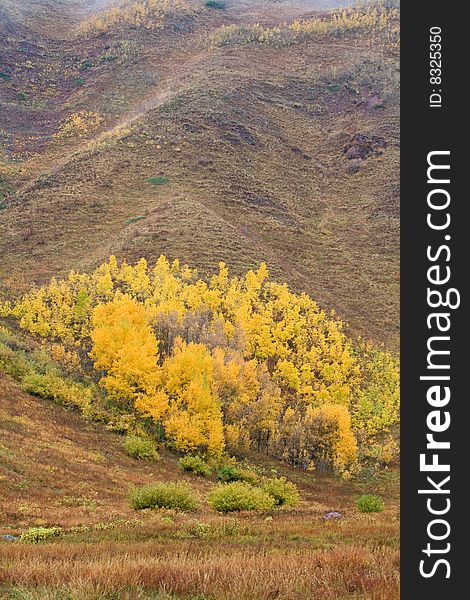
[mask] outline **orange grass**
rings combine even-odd
[[[202,595],[223,600],[256,600],[276,598],[291,599],[330,600],[349,597],[358,594],[370,599],[393,600],[398,599],[398,554],[396,549],[382,548],[374,551],[355,545],[344,545],[326,550],[313,550],[308,544],[276,546],[263,543],[234,545],[189,540],[172,543],[146,542],[104,542],[100,544],[74,544],[65,542],[32,547],[16,544],[4,548],[4,558],[10,566],[0,571],[0,581],[26,586],[61,587],[79,590],[83,597],[94,598],[96,592],[123,592],[128,589],[168,592],[182,596]]]

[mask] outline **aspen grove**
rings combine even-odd
[[[347,479],[369,464],[383,466],[397,459],[399,406],[399,364],[391,353],[345,335],[341,320],[325,312],[308,295],[291,292],[286,284],[271,281],[265,263],[241,277],[232,276],[222,261],[215,275],[203,279],[189,267],[161,256],[152,267],[143,258],[133,265],[111,258],[90,274],[72,271],[65,280],[52,279],[48,285],[33,289],[14,304],[4,303],[0,310],[3,316],[12,318],[70,365],[69,376],[87,399],[80,408],[86,417],[121,424],[123,430],[142,431],[180,453],[197,453],[219,458],[224,453],[244,458],[251,451],[263,452],[300,468],[333,471]],[[55,374],[45,372],[41,385],[48,385]]]

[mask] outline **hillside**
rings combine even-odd
[[[74,269],[91,270],[112,254],[133,261],[143,256],[153,262],[162,253],[197,266],[203,274],[221,259],[237,274],[266,260],[273,276],[314,297],[323,307],[334,310],[350,324],[352,332],[396,348],[398,332],[398,95],[397,52],[372,30],[346,36],[308,35],[288,44],[264,43],[220,43],[221,26],[249,27],[258,22],[269,28],[329,7],[327,2],[227,2],[226,10],[208,9],[202,1],[182,2],[183,9],[170,11],[157,29],[124,23],[101,32],[86,29],[77,35],[77,28],[101,7],[96,3],[36,1],[25,14],[22,3],[10,0],[0,7],[1,42],[0,93],[2,111],[0,168],[2,201],[0,215],[1,291],[10,296]]]

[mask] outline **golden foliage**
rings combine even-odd
[[[224,25],[209,37],[209,43],[213,47],[254,44],[287,45],[295,43],[300,40],[312,36],[325,36],[342,37],[346,35],[367,32],[374,34],[380,34],[387,45],[396,46],[398,38],[399,8],[388,8],[383,2],[379,2],[360,3],[356,5],[334,11],[326,18],[316,17],[295,21],[282,27],[267,27],[260,24],[239,24]]]
[[[134,405],[158,419],[167,406],[156,390],[161,376],[157,364],[158,352],[158,343],[148,323],[145,307],[129,296],[117,294],[112,302],[98,305],[93,309],[91,339],[93,345],[90,355],[94,360],[94,368],[106,374],[102,377],[101,382],[111,399],[130,407]]]
[[[152,419],[169,443],[183,452],[201,451],[219,455],[226,445],[231,452],[242,455],[252,449],[263,450],[305,468],[328,468],[345,473],[357,460],[356,436],[362,444],[376,443],[382,433],[391,431],[398,419],[398,364],[392,356],[376,349],[355,347],[343,332],[341,321],[326,314],[308,295],[291,293],[287,285],[271,281],[265,264],[241,277],[231,277],[224,262],[213,276],[202,280],[193,269],[161,256],[151,268],[143,258],[134,265],[111,258],[91,274],[71,272],[68,278],[31,291],[13,306],[4,309],[18,319],[22,327],[43,337],[78,346],[89,352],[109,400]],[[384,456],[393,451],[389,441]]]
[[[167,358],[163,365],[163,373],[164,387],[169,399],[169,410],[164,419],[165,430],[179,450],[190,452],[196,450],[206,450],[209,454],[220,455],[224,448],[224,439],[222,417],[219,400],[215,390],[214,375],[214,364],[211,354],[204,345],[192,343],[187,344],[180,339],[176,339],[173,355]]]
[[[53,136],[57,138],[78,137],[84,137],[92,133],[98,129],[103,120],[103,116],[93,111],[80,111],[80,112],[69,115],[62,124],[58,132]]]

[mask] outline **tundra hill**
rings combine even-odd
[[[197,266],[203,274],[223,259],[236,274],[265,260],[275,278],[286,279],[295,290],[303,290],[348,321],[352,332],[395,347],[398,334],[398,181],[399,129],[397,51],[372,28],[341,35],[301,35],[291,43],[224,39],[229,24],[242,33],[260,21],[268,28],[277,24],[285,31],[292,19],[321,13],[304,12],[321,5],[310,2],[226,2],[226,10],[210,8],[195,0],[167,13],[157,29],[122,22],[101,32],[86,28],[87,16],[69,3],[63,37],[51,35],[52,3],[44,3],[40,21],[18,17],[18,10],[2,11],[1,72],[0,86],[2,117],[0,243],[2,292],[9,296],[73,269],[90,270],[111,254],[132,261],[143,256],[152,262],[162,253]]]

